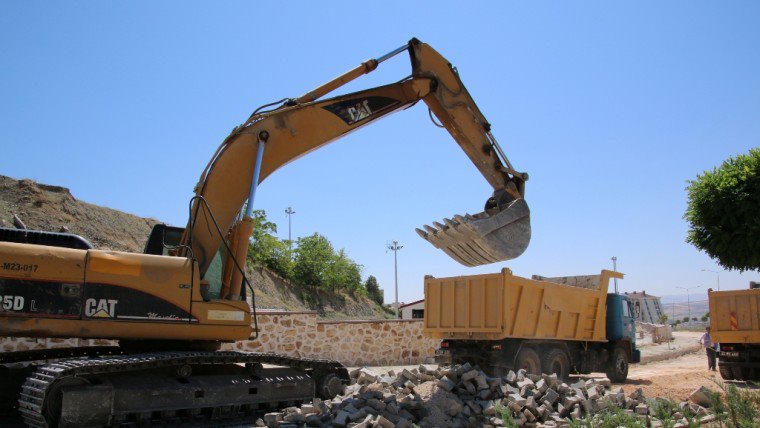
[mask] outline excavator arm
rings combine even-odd
[[[249,119],[234,129],[217,150],[200,177],[191,206],[190,218],[183,237],[180,254],[197,258],[202,278],[222,243],[227,247],[223,279],[223,294],[233,298],[238,295],[243,273],[236,260],[244,261],[253,225],[250,216],[257,185],[282,166],[384,116],[422,100],[465,152],[495,191],[484,212],[471,216],[459,216],[417,233],[464,265],[472,266],[515,258],[523,252],[530,239],[529,212],[523,199],[526,174],[515,171],[490,133],[490,126],[470,96],[453,67],[431,47],[414,39],[406,45],[378,59],[370,60],[343,75],[296,99],[287,100],[274,110],[254,112]],[[381,62],[402,51],[409,51],[413,72],[411,76],[399,82],[327,99],[320,98],[352,80],[375,69]],[[248,199],[247,211],[242,215],[241,208]]]

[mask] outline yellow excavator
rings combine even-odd
[[[491,127],[460,80],[456,68],[427,44],[415,39],[382,57],[367,62],[302,96],[259,107],[222,142],[201,175],[189,207],[189,219],[185,228],[158,225],[153,229],[142,254],[97,250],[83,237],[70,234],[0,228],[0,336],[43,338],[53,337],[114,339],[120,346],[87,347],[0,353],[0,381],[27,425],[35,427],[110,426],[150,423],[187,425],[220,419],[247,417],[263,410],[306,402],[316,396],[333,397],[349,379],[345,367],[334,361],[285,357],[280,355],[218,351],[219,344],[257,337],[255,304],[248,303],[245,261],[253,226],[251,217],[257,185],[281,166],[384,116],[424,100],[434,123],[448,131],[494,190],[482,213],[455,217],[417,231],[421,236],[462,264],[470,267],[515,258],[525,250],[530,239],[529,211],[524,199],[526,173],[516,172],[490,132]],[[380,63],[406,50],[410,55],[413,74],[395,83],[323,100],[324,95],[377,68]]]

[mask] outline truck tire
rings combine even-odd
[[[736,366],[732,368],[732,372],[734,380],[744,381],[749,379],[749,370],[742,367]]]
[[[566,352],[562,349],[554,347],[556,348],[550,348],[542,355],[541,362],[542,372],[548,374],[556,373],[558,379],[565,380],[569,378],[570,366],[570,361]]]
[[[734,380],[734,378],[732,370],[730,367],[719,365],[719,371],[722,378],[722,379],[727,380]]]
[[[523,347],[519,352],[515,360],[515,369],[517,370],[524,369],[528,373],[540,375],[542,370],[541,367],[541,361],[538,354],[534,349],[527,347]]]
[[[607,365],[606,375],[613,383],[623,383],[627,378],[629,363],[629,357],[625,350],[621,346],[616,346],[613,351],[610,360]]]

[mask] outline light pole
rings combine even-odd
[[[707,269],[701,269],[702,272],[711,272],[716,274],[717,290],[718,291],[720,291],[719,272],[720,271],[716,271]]]
[[[699,288],[702,286],[684,287],[677,286],[676,288],[678,288],[686,290],[687,294],[687,305],[688,321],[686,322],[691,322],[690,303],[690,293],[689,295],[690,290]]]
[[[291,208],[293,207],[288,207],[285,211],[288,217],[288,240],[289,252],[291,249],[292,242],[291,235],[291,215],[295,213],[295,211]]]
[[[398,241],[393,240],[391,244],[387,245],[388,249],[394,252],[394,265],[395,287],[395,301],[396,317],[400,318],[399,310],[398,293],[398,286],[397,263],[397,252],[404,247],[400,245],[399,246]]]
[[[615,256],[614,255],[611,259],[613,263],[613,271],[617,271],[616,269],[616,265],[617,257]],[[618,287],[617,278],[614,278],[614,284],[615,294],[618,294]]]

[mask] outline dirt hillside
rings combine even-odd
[[[17,180],[0,174],[0,227],[14,227],[13,214],[17,215],[29,229],[70,232],[83,236],[99,249],[134,252],[142,252],[149,233],[158,220],[146,218],[77,200],[67,188],[39,183],[27,179]],[[255,268],[250,270],[250,279],[255,288],[257,309],[300,310],[317,310],[322,317],[336,319],[372,319],[389,317],[380,307],[370,300],[361,296],[351,296],[304,289],[294,285],[265,269]]]

